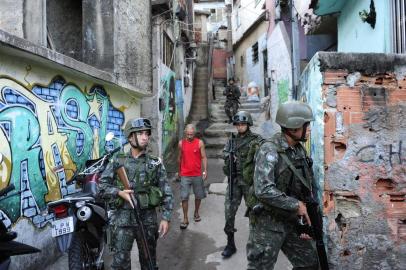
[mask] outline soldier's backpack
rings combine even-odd
[[[255,157],[257,152],[260,147],[266,140],[262,138],[260,140],[256,140],[252,143],[251,144],[244,164],[243,165],[243,179],[244,183],[248,186],[252,186],[253,184],[253,180],[255,165]]]

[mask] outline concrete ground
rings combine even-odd
[[[170,175],[170,182],[174,193],[175,201],[175,207],[168,235],[158,240],[158,261],[160,270],[241,270],[246,269],[247,265],[246,252],[245,246],[248,238],[248,219],[244,217],[245,207],[243,201],[238,211],[236,219],[236,225],[237,231],[235,235],[235,239],[237,248],[237,253],[228,259],[223,259],[221,253],[226,244],[226,237],[223,231],[224,223],[224,194],[226,185],[222,171],[223,160],[219,159],[208,159],[208,178],[206,184],[207,187],[211,186],[210,190],[215,193],[209,193],[207,197],[202,202],[200,212],[202,219],[199,223],[192,220],[194,208],[194,196],[191,195],[189,201],[189,219],[190,224],[186,230],[181,230],[179,227],[183,216],[179,194],[180,188],[180,183],[175,181],[173,176],[174,170],[168,170]],[[60,258],[55,264],[49,266],[44,270],[68,270],[68,264],[67,255]],[[292,266],[281,252],[274,270],[287,270],[292,269]],[[140,269],[138,261],[138,251],[135,243],[132,252],[132,270]],[[111,256],[107,251],[104,257],[106,269],[110,269],[111,260]],[[167,167],[176,167],[169,163]]]

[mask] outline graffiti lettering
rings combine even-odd
[[[378,149],[376,145],[368,145],[361,148],[357,151],[356,155],[359,159],[359,161],[366,163],[374,162],[374,161],[378,159],[382,159],[386,156],[388,157],[389,163],[392,166],[398,164],[402,165],[405,160],[404,160],[402,156],[403,149],[402,147],[403,141],[396,142],[398,143],[386,145],[387,152],[383,151],[383,152],[378,151],[377,148]]]
[[[0,219],[14,223],[21,216],[30,217],[34,224],[40,227],[44,226],[53,216],[42,217],[39,213],[45,208],[47,203],[76,192],[75,186],[70,184],[71,178],[75,171],[81,169],[88,158],[97,158],[104,153],[106,145],[103,139],[106,133],[110,131],[114,132],[116,136],[122,136],[122,126],[124,122],[124,114],[113,107],[104,89],[100,87],[93,87],[89,93],[84,93],[77,87],[71,84],[66,84],[62,78],[58,77],[53,80],[48,87],[36,86],[30,90],[26,88],[21,84],[7,78],[0,78],[0,152],[3,157],[0,167],[0,189],[12,184],[22,193],[18,196],[14,196],[0,202]]]

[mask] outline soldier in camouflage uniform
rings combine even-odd
[[[237,113],[239,105],[239,98],[241,95],[241,93],[239,89],[235,84],[234,86],[234,79],[230,77],[229,82],[229,83],[223,93],[224,96],[226,96],[226,101],[224,106],[225,112],[229,119],[229,123],[232,123],[232,117]]]
[[[295,227],[300,217],[310,225],[310,221],[304,201],[307,196],[317,196],[315,191],[316,185],[311,168],[311,160],[307,157],[306,152],[301,142],[306,140],[306,131],[309,124],[313,119],[312,111],[309,105],[295,101],[282,104],[278,110],[276,117],[276,121],[281,127],[282,132],[263,143],[256,154],[253,191],[254,195],[250,192],[249,197],[254,196],[258,200],[250,214],[250,233],[247,247],[248,269],[265,270],[273,270],[280,248],[293,265],[293,269],[318,269],[318,261],[317,254],[310,237],[306,234],[299,235]]]
[[[101,197],[105,199],[113,210],[110,227],[111,231],[111,247],[113,251],[113,258],[112,269],[131,269],[130,253],[132,248],[134,239],[137,241],[141,269],[148,269],[148,263],[134,211],[129,203],[130,199],[130,193],[133,193],[138,199],[141,210],[141,218],[146,231],[149,252],[150,252],[155,269],[158,269],[156,262],[156,248],[159,235],[163,236],[168,232],[172,209],[173,209],[173,195],[167,179],[165,167],[159,158],[146,153],[146,149],[151,133],[151,124],[149,120],[144,118],[132,119],[126,124],[124,132],[131,146],[130,152],[118,156],[110,163],[107,166],[101,177],[100,190]],[[124,189],[115,172],[120,166],[124,166],[130,182],[131,190],[122,190]],[[159,227],[155,208],[162,205],[162,216]]]
[[[243,197],[246,202],[249,186],[247,186],[243,180],[243,165],[248,152],[252,144],[262,139],[260,136],[251,132],[250,127],[253,123],[250,113],[243,111],[241,111],[233,116],[233,123],[238,131],[235,139],[233,148],[235,152],[236,172],[234,182],[233,197],[230,199],[229,189],[228,185],[225,200],[225,225],[224,230],[227,236],[227,244],[222,254],[223,257],[227,258],[231,256],[236,252],[236,248],[234,240],[234,234],[236,230],[234,226],[236,213]],[[223,168],[224,173],[228,176],[230,175],[229,168],[229,157],[228,155],[231,148],[231,141],[229,140],[226,144],[224,150],[224,156],[225,164]]]

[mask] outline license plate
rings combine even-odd
[[[67,217],[67,218],[55,220],[56,221],[52,221],[52,227],[51,234],[52,232],[52,237],[56,237],[62,235],[71,233],[75,230],[74,229],[73,217]]]

